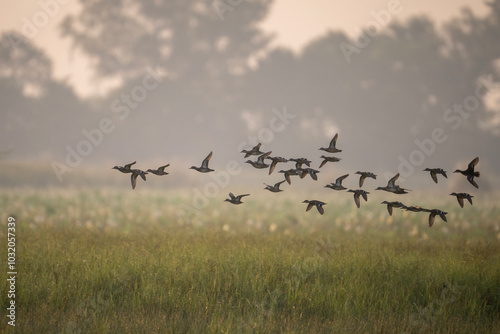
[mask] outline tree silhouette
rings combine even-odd
[[[110,139],[111,145],[116,151],[120,151],[119,146],[135,147],[133,139],[124,134],[136,132],[144,142],[154,143],[174,137],[177,142],[191,145],[208,139],[214,143],[228,144],[222,135],[233,136],[240,133],[243,125],[234,103],[241,93],[238,89],[237,81],[251,71],[249,60],[266,47],[270,39],[257,26],[267,12],[271,2],[262,0],[246,1],[224,13],[222,21],[212,2],[199,0],[193,1],[150,1],[124,0],[108,1],[99,0],[91,2],[82,1],[82,12],[78,17],[72,16],[65,19],[61,27],[63,35],[71,38],[74,45],[93,58],[99,77],[121,76],[125,84],[116,90],[100,105],[104,112],[111,113],[109,106],[141,81],[146,67],[159,68],[168,73],[168,77],[159,88],[148,94],[148,98],[132,111],[126,122],[120,122],[119,128]],[[146,156],[159,152],[157,147],[148,145],[137,152]],[[210,135],[214,128],[219,129],[218,136]]]
[[[69,36],[76,46],[95,59],[96,68],[100,76],[118,75],[129,78],[141,73],[146,66],[161,65],[178,77],[193,80],[209,76],[211,80],[224,77],[229,73],[239,72],[248,70],[247,58],[266,46],[269,38],[255,26],[265,15],[271,2],[267,1],[248,1],[226,14],[222,23],[210,2],[200,0],[192,1],[155,1],[119,0],[111,1],[98,0],[93,2],[82,1],[83,11],[78,17],[68,16],[61,25],[63,36]]]
[[[192,159],[214,149],[214,163],[238,158],[238,146],[269,125],[273,109],[285,109],[296,116],[283,132],[274,134],[273,143],[264,143],[274,154],[286,156],[304,155],[314,157],[311,148],[324,146],[338,130],[344,168],[357,168],[369,161],[372,169],[381,171],[397,168],[401,156],[406,159],[413,150],[422,150],[418,144],[430,137],[436,128],[442,128],[448,140],[435,145],[434,153],[425,155],[425,163],[445,166],[451,156],[477,155],[488,157],[492,166],[500,166],[500,157],[492,153],[500,131],[500,114],[488,111],[481,99],[467,117],[460,116],[453,108],[474,95],[479,77],[492,74],[492,81],[499,82],[500,47],[497,42],[500,30],[500,0],[489,1],[490,13],[484,17],[476,17],[468,9],[441,29],[425,16],[415,17],[403,22],[393,22],[375,35],[347,61],[341,46],[347,44],[356,45],[356,40],[339,31],[331,31],[312,40],[298,54],[282,47],[269,47],[270,37],[259,29],[259,24],[268,12],[271,2],[261,0],[236,2],[182,1],[95,0],[82,2],[82,12],[77,16],[68,16],[61,25],[62,34],[73,42],[74,46],[92,58],[98,78],[120,77],[123,84],[101,100],[80,101],[66,83],[53,80],[50,59],[27,41],[12,46],[12,39],[7,35],[0,37],[0,97],[6,102],[0,124],[3,150],[12,146],[15,152],[23,151],[27,155],[45,151],[64,158],[66,145],[74,146],[82,138],[82,130],[97,127],[100,119],[109,117],[117,127],[85,161],[109,159],[126,160],[144,160],[174,156]],[[167,74],[157,88],[147,91],[147,97],[129,107],[123,99],[142,86],[144,77],[157,68]]]
[[[58,150],[63,155],[65,145],[69,144],[79,136],[83,126],[89,124],[90,115],[87,110],[67,85],[54,80],[52,76],[52,63],[45,53],[34,46],[28,39],[14,45],[11,41],[20,41],[19,36],[13,32],[8,32],[0,36],[0,97],[3,106],[0,115],[0,150],[8,149],[9,153],[5,158],[17,158],[50,157],[55,155]]]
[[[41,95],[44,89],[44,85],[50,81],[52,72],[52,64],[49,58],[38,48],[37,48],[14,32],[10,31],[2,35],[0,39],[0,78],[5,79],[11,79],[14,84],[28,94]]]
[[[483,18],[479,18],[474,15],[470,9],[464,8],[462,12],[462,16],[451,21],[446,27],[448,33],[450,37],[450,57],[452,62],[461,65],[455,69],[460,73],[463,91],[468,92],[473,91],[477,85],[478,77],[482,75],[491,75],[494,82],[498,82],[500,78],[499,62],[500,56],[500,46],[498,43],[498,37],[500,34],[500,0],[494,0],[485,4],[490,8],[490,14]],[[496,136],[500,136],[500,110],[493,110],[493,113],[486,113],[482,104],[477,112],[473,116],[478,124]],[[500,90],[498,86],[496,91]]]

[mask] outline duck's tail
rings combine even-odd
[[[474,175],[476,177],[480,177],[480,172],[475,172]]]

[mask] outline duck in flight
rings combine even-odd
[[[266,159],[272,160],[271,165],[270,163],[269,175],[273,172],[277,164],[281,162],[281,163],[288,162],[288,159],[286,159],[282,157],[272,157],[268,156]]]
[[[131,181],[132,189],[135,189],[138,176],[142,176],[141,177],[145,182],[146,180],[146,174],[148,174],[149,173],[138,169],[131,169],[131,166],[135,164],[136,162],[135,160],[134,162],[127,164],[123,166],[115,166],[111,169],[116,169],[123,173],[132,173],[131,177]]]
[[[132,189],[135,189],[137,181],[137,177],[140,176],[145,182],[146,180],[146,174],[148,174],[148,173],[138,169],[131,169],[131,173],[132,173],[131,177],[131,181]]]
[[[135,160],[134,162],[127,164],[123,166],[115,166],[111,169],[116,169],[123,173],[132,173],[131,166],[137,163],[136,162]]]
[[[257,161],[255,161],[247,160],[246,163],[250,163],[254,168],[261,169],[269,167],[269,164],[266,164],[264,160],[273,152],[271,151],[268,152],[263,154],[258,157]]]
[[[447,222],[446,214],[448,214],[448,213],[438,209],[431,209],[429,210],[427,209],[423,211],[425,211],[430,213],[428,223],[429,221],[429,227],[432,227],[434,223],[435,219],[435,218],[438,214],[442,220],[446,222]]]
[[[283,173],[285,178],[285,179],[290,186],[291,184],[291,180],[290,176],[296,175],[300,175],[301,171],[298,169],[291,169],[287,170],[280,170],[279,173]]]
[[[329,153],[335,153],[342,152],[342,150],[336,148],[336,144],[338,137],[338,133],[337,133],[330,142],[329,146],[327,148],[323,148],[323,147],[319,149],[325,151]]]
[[[244,194],[236,196],[231,192],[229,194],[230,199],[226,199],[224,200],[233,204],[242,204],[243,202],[241,201],[242,197],[248,196],[251,194]]]
[[[164,175],[168,175],[169,173],[164,171],[165,168],[170,166],[170,164],[166,164],[168,165],[161,166],[157,169],[156,170],[148,169],[147,172],[150,172],[154,174],[159,176]]]
[[[301,172],[300,173],[299,175],[301,179],[305,177],[305,176],[309,174],[313,180],[317,181],[317,173],[319,173],[319,171],[311,168],[298,168],[300,169],[296,169]]]
[[[349,176],[349,174],[345,174],[345,175],[338,177],[335,182],[325,186],[325,187],[330,188],[334,190],[343,190],[347,189],[346,187],[342,186],[342,181]]]
[[[259,143],[250,150],[243,150],[239,153],[245,153],[245,155],[244,157],[246,158],[252,155],[260,155],[264,153],[260,151],[261,143]]]
[[[442,175],[446,178],[447,178],[446,170],[445,172],[442,168],[426,168],[422,171],[426,171],[430,172],[430,174],[435,183],[439,183],[438,182],[437,174],[441,174]]]
[[[287,160],[296,162],[296,166],[295,167],[296,169],[300,169],[302,166],[304,164],[309,167],[310,167],[310,165],[311,161],[306,158],[292,158]]]
[[[370,172],[364,172],[358,171],[354,174],[359,174],[360,176],[359,183],[359,187],[362,187],[365,179],[368,177],[375,179],[376,179],[376,175],[374,173]]]
[[[471,205],[473,205],[472,198],[473,196],[467,193],[456,193],[454,192],[449,195],[456,196],[457,198],[457,200],[461,208],[463,208],[464,204],[464,199],[467,199]]]
[[[418,212],[428,211],[428,209],[423,208],[419,206],[404,206],[403,208],[407,210],[405,211]]]
[[[284,191],[280,189],[280,185],[285,182],[287,181],[285,180],[282,181],[277,183],[272,186],[268,185],[264,183],[265,186],[267,186],[263,189],[273,192],[279,192]]]
[[[360,197],[361,195],[366,202],[367,200],[367,194],[369,194],[370,193],[365,191],[361,189],[354,190],[350,189],[349,188],[348,192],[352,192],[354,193],[353,198],[354,196],[355,205],[356,203],[357,208],[360,208]]]
[[[385,204],[387,205],[387,209],[390,216],[392,216],[394,206],[396,208],[403,208],[407,207],[402,203],[397,201],[390,202],[386,201],[384,201],[380,204]]]
[[[337,162],[341,160],[341,158],[333,157],[327,157],[323,155],[322,154],[321,158],[324,159],[321,163],[319,167],[320,168],[324,166],[327,162]]]
[[[396,180],[399,178],[400,174],[401,173],[398,173],[388,181],[388,183],[386,187],[377,187],[376,190],[383,190],[389,192],[391,192],[397,194],[405,194],[409,193],[407,191],[408,189],[401,188],[400,186],[395,184]]]
[[[208,165],[211,158],[212,158],[213,152],[211,151],[208,155],[202,162],[201,167],[192,166],[190,169],[194,169],[202,173],[206,173],[214,171],[214,170],[209,168]]]
[[[478,163],[479,162],[479,158],[477,157],[471,161],[468,165],[468,168],[465,170],[460,170],[458,169],[453,172],[456,173],[461,173],[461,174],[466,176],[468,181],[476,188],[479,188],[477,184],[474,179],[474,177],[478,177],[480,176],[480,172],[479,171],[475,171],[475,167]]]
[[[308,203],[308,205],[306,209],[306,212],[310,210],[313,206],[316,206],[317,209],[320,214],[322,215],[324,214],[324,210],[323,205],[326,205],[326,203],[316,200],[305,200],[301,203]]]

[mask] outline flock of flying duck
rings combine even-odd
[[[258,156],[256,161],[249,160],[245,161],[258,169],[265,169],[269,167],[269,175],[273,172],[278,163],[295,162],[295,167],[287,170],[280,170],[279,173],[283,173],[285,179],[271,186],[264,183],[265,189],[274,192],[281,192],[280,185],[286,182],[291,185],[291,176],[299,176],[301,179],[308,175],[316,182],[319,171],[310,167],[311,161],[305,158],[294,158],[286,159],[282,157],[271,157],[272,150],[264,153],[260,151],[261,143],[249,150],[242,150],[246,158],[253,156]],[[413,212],[429,212],[429,227],[433,226],[436,215],[447,223],[446,212],[439,209],[428,209],[417,206],[407,206],[398,201],[389,202],[384,200],[381,204],[387,205],[388,214],[392,216],[393,208],[398,208]],[[135,189],[138,176],[146,181],[146,174],[150,173],[160,176],[170,174],[165,171],[169,164],[145,171],[131,168],[136,162],[120,166],[115,166],[111,169],[116,169],[123,173],[131,173],[131,179],[132,189]],[[359,189],[350,189],[346,192],[352,192],[356,206],[360,208],[360,197],[367,201],[369,192],[361,189],[366,178],[376,179],[376,175],[371,172],[356,171],[359,176]],[[479,188],[474,178],[481,175],[475,168],[479,161],[478,156],[470,162],[465,170],[456,169],[453,173],[459,173],[467,177],[467,179],[475,188]],[[400,175],[399,173],[390,179],[385,187],[378,187],[374,190],[381,190],[397,194],[407,194],[409,189],[401,188],[396,182]],[[199,167],[193,166],[189,168],[202,173],[214,172],[209,166],[209,162],[214,152],[210,152]],[[320,214],[323,215],[325,202],[317,200],[306,200],[302,202],[307,204],[306,212],[315,206]],[[430,172],[431,179],[438,184],[438,174],[447,178],[446,171],[441,168],[425,168],[424,171]],[[348,189],[342,185],[343,180],[350,175],[346,174],[337,178],[336,181],[324,187],[339,191]],[[318,149],[332,154],[343,151],[335,146],[339,135],[335,134],[328,147]],[[449,194],[456,197],[459,204],[463,209],[465,198],[472,205],[472,195],[464,192],[460,193],[454,193]],[[243,194],[236,196],[230,192],[227,201],[233,204],[242,204],[242,198],[251,194]],[[337,162],[342,159],[332,156],[321,155],[322,160],[319,169],[329,162]],[[270,165],[265,160],[271,160]]]

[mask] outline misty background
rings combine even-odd
[[[424,167],[442,167],[450,173],[457,168],[465,169],[468,162],[479,155],[480,187],[485,190],[500,188],[500,0],[487,2],[488,14],[478,17],[468,8],[440,27],[428,16],[416,16],[404,21],[393,14],[385,25],[372,16],[360,29],[366,30],[355,37],[341,30],[332,30],[316,37],[298,51],[272,44],[273,36],[258,28],[271,9],[272,1],[242,1],[239,5],[214,8],[213,1],[106,1],[80,2],[81,13],[66,15],[59,27],[61,36],[71,41],[74,49],[88,56],[98,79],[114,82],[116,87],[100,97],[81,97],[67,81],[54,76],[52,59],[20,31],[4,32],[0,37],[0,152],[1,184],[8,186],[25,185],[70,185],[79,176],[105,184],[119,180],[127,186],[128,179],[109,168],[138,160],[137,167],[147,169],[171,162],[172,185],[191,185],[202,179],[187,168],[200,162],[211,151],[215,151],[210,167],[223,171],[230,160],[241,162],[242,171],[237,182],[244,182],[244,174],[255,172],[239,152],[242,148],[249,149],[260,141],[264,150],[287,158],[304,156],[314,161],[312,167],[317,169],[323,153],[319,148],[326,147],[335,133],[340,133],[337,145],[344,152],[337,154],[343,161],[322,167],[321,183],[333,182],[342,173],[366,169],[382,176],[397,173],[404,164],[416,170],[408,178],[411,187],[420,187],[420,179],[431,180]],[[102,136],[68,173],[63,173],[61,183],[54,169],[68,164],[68,153],[89,141],[84,132],[100,131]],[[475,94],[488,76],[494,84],[488,93],[478,98]],[[441,129],[440,142],[421,147],[418,143],[430,143],[436,128]],[[454,106],[468,104],[472,111],[457,112]],[[275,172],[265,183],[278,182],[283,177]],[[291,115],[285,123],[275,119],[284,114]],[[277,170],[291,168],[294,164],[278,165]],[[108,131],[102,133],[103,118]]]

